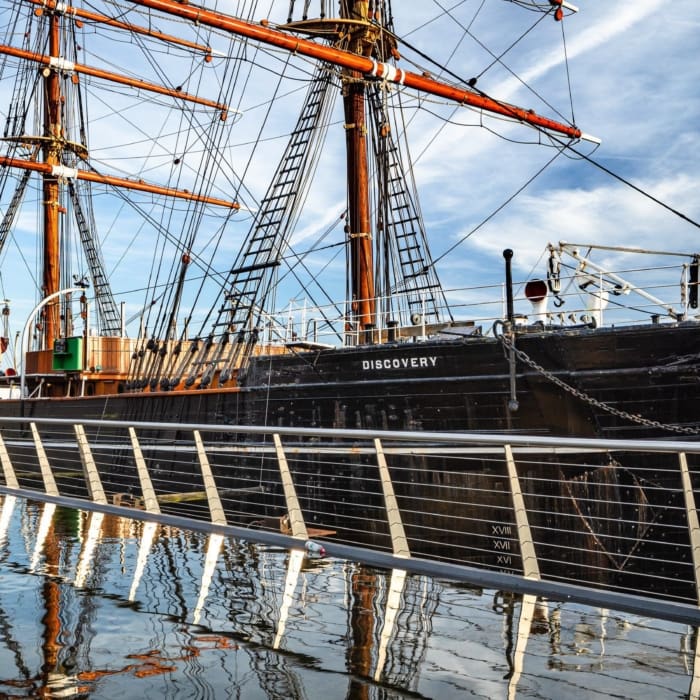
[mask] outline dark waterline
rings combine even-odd
[[[642,698],[689,697],[693,684],[696,632],[682,625],[581,606],[538,601],[531,623],[518,629],[523,600],[503,592],[477,590],[426,577],[383,571],[336,559],[315,559],[266,546],[123,519],[5,498],[0,516],[0,697],[171,698],[509,698]]]

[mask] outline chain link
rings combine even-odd
[[[598,400],[586,393],[570,385],[539,364],[523,351],[515,347],[513,341],[504,333],[499,336],[506,350],[512,352],[523,362],[541,374],[547,379],[573,396],[591,405],[618,417],[641,425],[686,435],[700,435],[700,429],[663,423],[621,410]]]

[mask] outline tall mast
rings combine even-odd
[[[69,76],[77,86],[82,75],[169,97],[176,101],[195,104],[218,112],[221,120],[225,120],[229,111],[226,104],[187,93],[179,87],[168,87],[74,62],[63,52],[62,39],[65,28],[78,14],[92,21],[128,29],[168,43],[175,43],[202,53],[205,61],[210,61],[211,49],[203,45],[184,41],[148,28],[120,23],[103,16],[77,10],[55,0],[29,0],[44,6],[34,14],[44,16],[48,26],[48,51],[44,54],[0,44],[0,55],[7,55],[38,64],[42,76],[41,111],[43,121],[38,135],[21,134],[3,139],[26,146],[32,145],[42,157],[23,158],[0,155],[0,168],[15,168],[38,173],[42,182],[42,227],[41,294],[43,298],[56,294],[68,280],[61,280],[62,261],[61,216],[66,212],[62,205],[65,181],[71,178],[238,210],[238,202],[213,197],[195,191],[151,184],[145,181],[98,173],[89,168],[72,167],[72,161],[88,162],[88,152],[85,144],[72,142],[65,121],[65,107],[68,97],[62,82]],[[68,328],[61,328],[61,303],[57,297],[44,306],[40,328],[41,348],[50,350],[55,339],[65,333]],[[77,158],[66,158],[73,153]]]
[[[378,5],[364,0],[340,0],[340,17],[307,18],[308,2],[304,3],[304,15],[302,21],[292,21],[293,2],[291,3],[288,24],[274,28],[267,19],[254,23],[185,2],[170,0],[128,0],[133,4],[157,10],[242,37],[335,65],[342,69],[344,112],[346,136],[349,216],[347,230],[349,238],[351,295],[353,321],[357,330],[365,330],[377,321],[369,191],[369,178],[365,100],[367,81],[381,81],[387,85],[393,83],[502,116],[572,139],[589,138],[576,127],[553,120],[526,109],[495,100],[472,89],[449,84],[425,74],[418,74],[396,67],[393,62],[387,62],[390,55],[399,56],[393,49],[391,36],[382,32],[380,17],[370,16],[370,6]]]
[[[51,173],[44,173],[43,178],[43,276],[42,293],[45,298],[60,290],[59,203],[60,190],[58,178]],[[44,137],[44,162],[50,166],[58,166],[61,161],[61,141],[62,135],[61,112],[61,86],[58,71],[50,70],[45,78]],[[48,304],[45,310],[43,333],[48,344],[58,337],[59,303],[57,298]],[[51,57],[58,60],[60,53],[60,19],[58,14],[52,14],[50,18],[49,41],[49,52]]]
[[[345,117],[349,214],[349,239],[351,274],[351,288],[354,319],[361,330],[374,323],[375,305],[375,291],[373,273],[373,257],[370,213],[365,94],[365,82],[358,70],[346,69],[343,74],[343,97]],[[341,3],[341,18],[368,25],[354,31],[349,49],[352,53],[361,55],[371,53],[373,46],[369,33],[368,2],[360,0]]]

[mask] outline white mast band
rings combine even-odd
[[[380,67],[382,74],[381,78],[389,82],[394,82],[403,85],[405,80],[405,72],[388,63],[378,63],[376,60],[372,59],[372,68],[369,74],[372,77],[377,77]]]
[[[58,70],[70,72],[75,70],[75,63],[64,58],[60,57],[50,57],[49,66]]]
[[[62,165],[53,165],[51,169],[51,175],[59,178],[72,179],[77,179],[78,175],[78,168],[72,168]]]

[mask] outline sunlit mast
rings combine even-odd
[[[58,70],[49,70],[45,76],[46,84],[44,116],[44,134],[46,139],[43,145],[43,157],[46,164],[51,167],[52,172],[43,174],[43,278],[42,293],[45,298],[55,294],[60,290],[59,231],[60,194],[58,177],[53,173],[60,164],[63,132],[61,122],[61,88]],[[45,311],[44,336],[49,343],[58,336],[59,308],[59,299],[48,303]],[[59,58],[60,54],[60,17],[53,13],[50,17],[49,52],[51,57]]]
[[[64,4],[49,0],[34,13],[40,16],[47,13],[49,26],[48,56],[10,46],[0,45],[0,53],[36,63],[41,67],[44,82],[42,134],[36,136],[26,135],[5,139],[40,148],[41,159],[29,159],[0,156],[0,166],[37,172],[42,177],[42,244],[42,297],[47,298],[69,285],[70,281],[61,279],[61,216],[64,212],[62,200],[64,182],[75,179],[237,209],[238,203],[206,196],[187,191],[109,175],[100,174],[88,169],[70,167],[66,165],[68,155],[72,154],[82,161],[88,161],[87,144],[74,143],[68,139],[63,122],[66,96],[62,88],[62,77],[70,76],[74,84],[79,84],[81,74],[195,103],[219,111],[222,119],[227,117],[227,106],[175,89],[149,83],[71,61],[61,52],[62,21],[76,21],[77,10]],[[55,339],[65,332],[60,326],[60,302],[57,298],[46,304],[41,331],[44,348],[50,349]],[[147,28],[128,25],[130,29],[164,41],[183,43],[175,38]],[[209,48],[187,42],[189,47],[202,51],[207,61],[211,52]],[[109,18],[93,14],[86,18],[96,22],[115,23]]]
[[[346,136],[349,216],[348,229],[350,256],[351,291],[353,299],[353,319],[360,329],[374,324],[376,307],[372,248],[365,98],[365,87],[368,80],[380,80],[416,89],[442,98],[504,116],[571,139],[586,138],[578,128],[549,119],[529,110],[495,100],[473,90],[454,86],[425,75],[403,70],[387,60],[384,50],[380,51],[382,31],[381,17],[370,16],[370,3],[365,0],[341,0],[339,18],[324,17],[293,22],[276,29],[265,19],[256,24],[187,3],[174,2],[170,0],[128,0],[134,4],[154,9],[192,21],[335,65],[343,69],[343,92]],[[320,37],[324,42],[301,38],[298,34]],[[330,37],[334,40],[333,45],[326,43]]]
[[[370,200],[369,165],[367,142],[369,132],[367,124],[366,93],[366,80],[362,73],[355,68],[345,67],[342,76],[342,93],[345,119],[348,216],[347,233],[350,263],[350,291],[352,303],[352,317],[359,329],[365,329],[374,325],[376,309]],[[377,49],[382,27],[377,23],[371,21],[369,3],[365,0],[343,0],[340,4],[340,18],[305,19],[288,23],[284,28],[311,36],[317,36],[355,55],[378,60]]]
[[[363,329],[375,323],[375,291],[373,273],[373,256],[370,212],[367,140],[368,131],[366,123],[365,82],[361,73],[353,69],[346,69],[344,73],[343,89],[347,158],[347,164],[349,236],[352,302],[355,322]],[[350,42],[348,48],[354,54],[370,56],[373,52],[376,44],[377,30],[372,31],[368,16],[369,2],[356,0],[352,2],[341,2],[341,19],[354,20],[350,30]]]

